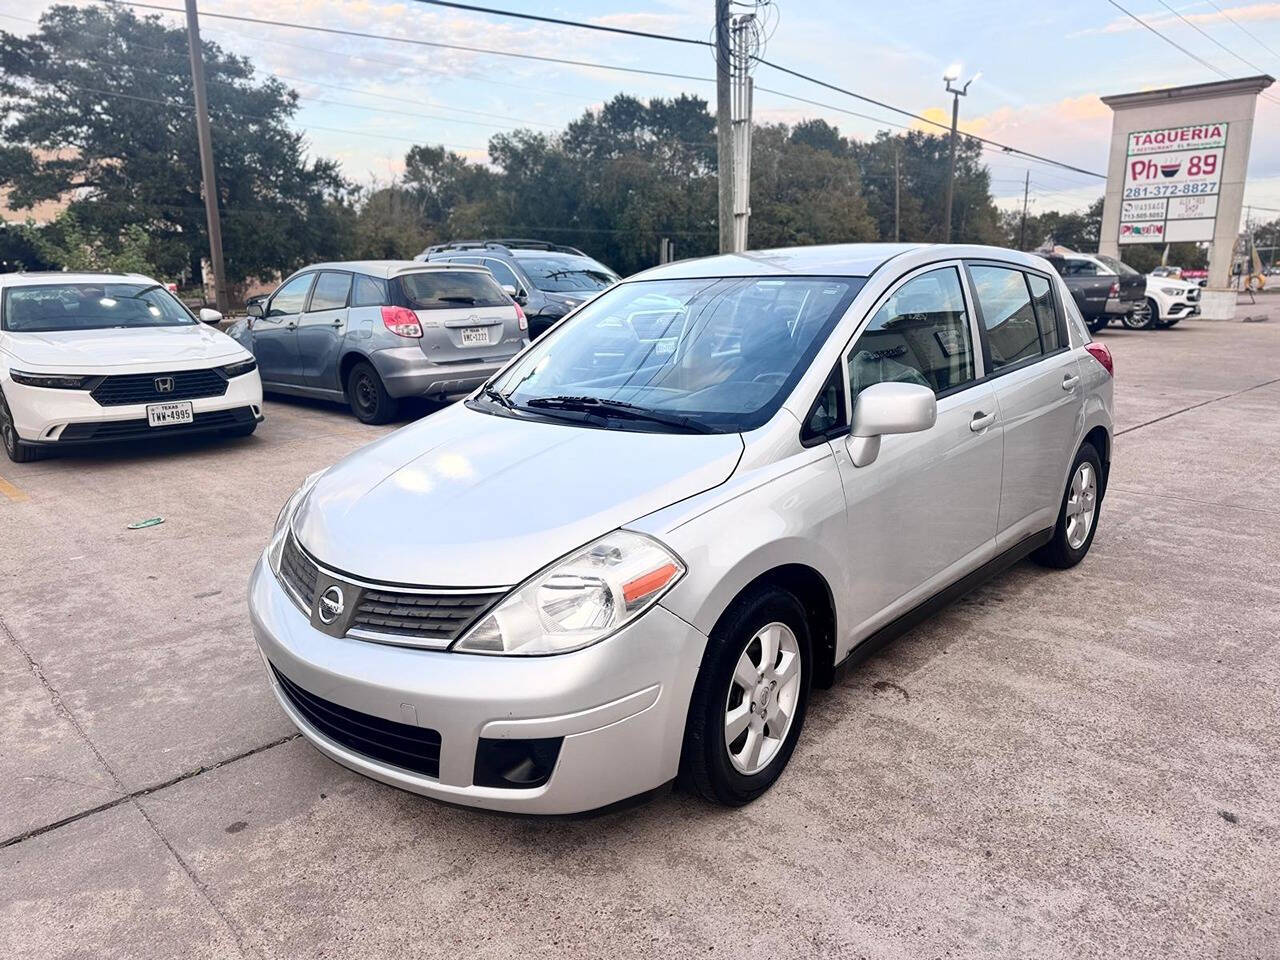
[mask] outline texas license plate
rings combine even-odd
[[[463,346],[478,345],[487,345],[489,342],[489,337],[487,329],[480,327],[474,327],[472,328],[464,328],[461,332],[461,338]]]
[[[193,409],[190,401],[181,401],[146,405],[149,426],[154,427],[193,423]]]

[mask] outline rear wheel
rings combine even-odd
[[[44,448],[26,443],[19,439],[14,425],[12,416],[4,396],[0,393],[0,441],[3,445],[7,456],[11,461],[19,463],[31,462],[43,458],[47,452]]]
[[[1142,330],[1152,327],[1158,314],[1158,310],[1150,299],[1143,301],[1130,312],[1123,317],[1123,323],[1126,328],[1136,330]]]
[[[1100,508],[1102,489],[1101,461],[1098,453],[1091,443],[1084,443],[1076,454],[1051,541],[1033,553],[1033,559],[1046,566],[1062,569],[1072,567],[1082,560],[1090,548],[1096,529]]]
[[[733,806],[749,803],[767,790],[781,774],[793,751],[804,723],[812,677],[812,644],[803,607],[793,594],[778,588],[768,588],[737,603],[712,632],[691,701],[681,765],[681,780],[708,801]]]
[[[398,400],[389,395],[376,370],[369,363],[362,361],[354,366],[348,375],[347,386],[347,396],[353,413],[361,422],[369,424],[384,424],[393,419],[398,411]]]
[[[1109,319],[1106,315],[1086,319],[1086,324],[1090,332],[1098,332],[1108,325]]]

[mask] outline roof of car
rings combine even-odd
[[[442,261],[388,260],[367,260],[361,261],[326,262],[311,264],[295,272],[298,273],[309,272],[326,269],[350,271],[386,279],[405,273],[425,270],[458,269],[483,270],[481,266]]]
[[[857,243],[758,250],[674,262],[649,269],[628,279],[665,279],[786,275],[805,276],[869,276],[890,260],[919,251],[928,251],[939,259],[948,257],[993,258],[1034,266],[1043,264],[1039,257],[1002,248],[978,245],[881,243]]]
[[[59,283],[89,283],[134,282],[152,284],[156,283],[155,279],[136,273],[87,272],[38,271],[0,274],[0,285],[8,286],[31,285],[45,285]]]

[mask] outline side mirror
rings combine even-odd
[[[215,325],[221,322],[223,318],[221,313],[216,310],[208,308],[202,308],[199,312],[199,318],[200,322],[211,325]]]
[[[854,406],[851,433],[848,443],[849,452],[855,466],[860,467],[868,465],[878,457],[881,437],[886,434],[899,434],[925,431],[934,426],[937,418],[936,398],[932,389],[920,384],[884,382],[870,385],[858,395]]]
[[[262,301],[255,301],[246,305],[246,314],[252,318],[261,318],[265,315]]]
[[[514,299],[518,294],[518,288],[511,284],[502,284],[500,289],[510,297]]]

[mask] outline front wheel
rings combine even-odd
[[[1082,560],[1090,548],[1095,533],[1100,508],[1102,488],[1101,460],[1097,451],[1091,443],[1083,443],[1076,455],[1051,541],[1033,553],[1033,559],[1045,566],[1062,569],[1070,568]]]
[[[354,415],[362,422],[368,424],[384,424],[395,418],[398,408],[398,401],[387,392],[381,378],[371,364],[361,361],[352,368],[347,381],[347,396]]]
[[[43,458],[46,452],[44,448],[26,443],[19,438],[14,425],[12,415],[3,394],[0,394],[0,440],[9,459],[14,462],[21,463],[31,462]]]
[[[768,588],[738,603],[712,631],[691,701],[681,763],[681,781],[706,800],[730,806],[744,805],[760,796],[777,780],[789,760],[802,729],[810,693],[813,668],[811,637],[803,607],[793,594],[778,588]]]
[[[1123,317],[1123,323],[1126,328],[1134,330],[1143,330],[1152,327],[1158,315],[1158,311],[1151,300],[1145,300]]]

